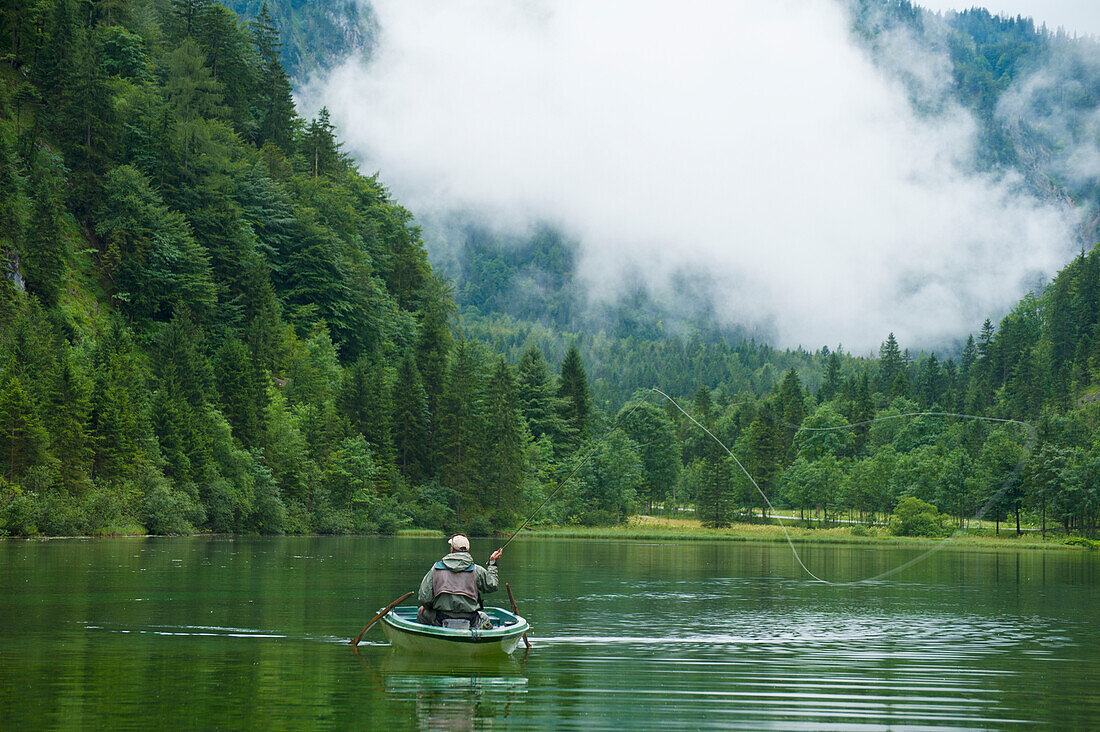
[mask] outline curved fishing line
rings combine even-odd
[[[989,508],[999,501],[1018,478],[1037,439],[1037,433],[1034,427],[1028,423],[1017,420],[944,412],[915,412],[896,415],[888,415],[852,424],[830,427],[815,428],[792,425],[784,420],[777,420],[786,426],[807,431],[835,431],[869,425],[879,421],[925,416],[955,417],[997,423],[1014,424],[1023,427],[1027,433],[1027,443],[1015,468],[995,494],[989,498],[974,516],[979,522]],[[885,572],[863,579],[844,582],[833,582],[820,577],[808,568],[800,556],[780,515],[776,511],[774,515],[782,529],[786,540],[796,560],[804,571],[815,580],[827,584],[841,586],[879,581],[902,571],[926,559],[946,546],[949,541],[960,534],[961,529],[956,530],[951,536],[914,558]],[[661,395],[670,402],[686,417],[725,450],[748,479],[770,509],[778,511],[738,458],[721,440],[680,406],[673,398],[655,387],[650,387],[651,391]]]

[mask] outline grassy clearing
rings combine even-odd
[[[932,545],[944,542],[961,546],[991,548],[1081,550],[1083,546],[1066,544],[1062,537],[1043,539],[1033,536],[1018,537],[1007,531],[998,536],[986,535],[985,531],[968,533],[961,532],[946,539],[933,539],[893,536],[882,527],[840,526],[825,528],[810,528],[787,524],[786,531],[777,524],[737,523],[727,528],[717,529],[703,528],[698,520],[678,518],[673,519],[645,516],[630,517],[627,525],[608,527],[590,527],[572,526],[531,528],[524,532],[534,536],[561,538],[611,538],[623,540],[677,540],[786,542],[788,533],[792,543],[874,544],[889,546],[909,546]]]

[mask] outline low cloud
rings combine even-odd
[[[593,293],[614,298],[627,274],[666,296],[681,275],[705,274],[715,312],[730,322],[769,328],[781,345],[842,344],[857,352],[875,348],[891,330],[907,345],[934,347],[965,335],[986,317],[1003,312],[1044,275],[1059,269],[1072,250],[1072,212],[1030,197],[1017,179],[972,173],[976,126],[966,112],[949,104],[932,115],[914,112],[910,90],[853,44],[843,6],[818,0],[762,0],[744,3],[619,1],[569,2],[470,0],[373,0],[379,33],[371,61],[350,61],[304,90],[306,104],[328,106],[344,140],[367,169],[378,169],[395,194],[418,215],[475,209],[501,227],[523,228],[533,221],[551,222],[581,242],[581,270]],[[944,62],[933,57],[926,66],[907,60],[908,74],[933,89]]]

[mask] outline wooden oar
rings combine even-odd
[[[513,610],[513,614],[519,615],[515,599],[508,583],[506,581],[506,588]],[[523,640],[527,649],[532,648],[525,631],[523,635]]]
[[[414,594],[413,592],[408,592],[391,603],[376,615],[350,643],[354,647],[358,645],[362,637],[369,628],[396,606]]]

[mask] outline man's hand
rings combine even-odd
[[[489,557],[489,562],[495,562],[501,557],[503,552],[503,548],[499,548]]]

